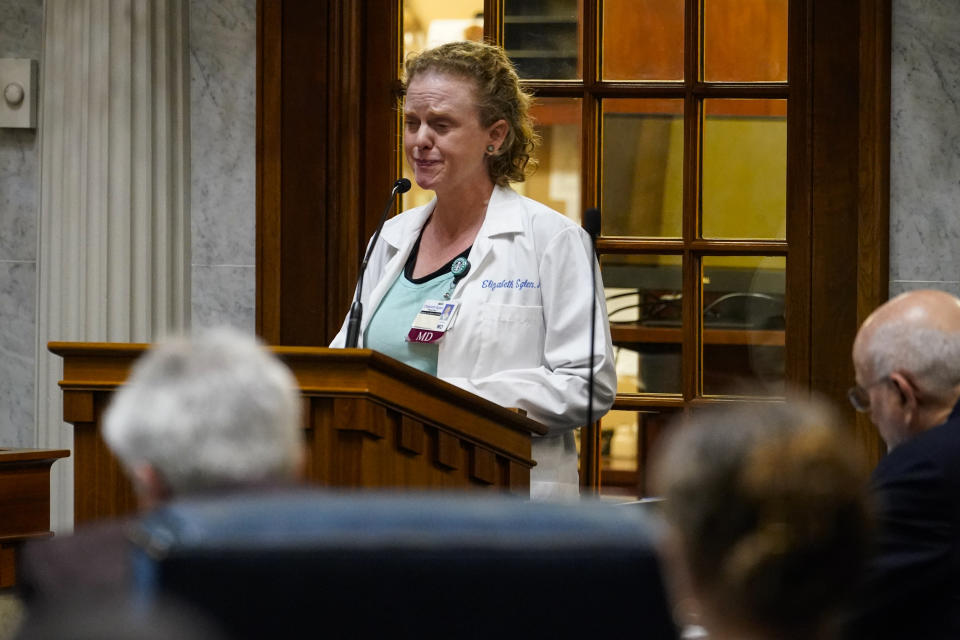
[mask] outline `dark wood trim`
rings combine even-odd
[[[0,448],[0,589],[8,589],[16,585],[18,552],[23,543],[52,536],[50,529],[50,468],[56,460],[69,456],[70,450],[19,449]]]
[[[612,410],[645,410],[668,409],[682,409],[688,404],[680,394],[675,395],[657,394],[618,394],[613,406]]]
[[[790,91],[787,83],[714,83],[656,82],[639,81],[629,82],[618,81],[614,82],[597,81],[590,83],[579,80],[552,81],[548,80],[525,80],[525,85],[544,97],[578,97],[586,91],[597,97],[640,98],[669,98],[682,99],[689,93],[702,98],[765,99],[789,99]]]
[[[503,13],[502,0],[484,0],[484,37],[486,41],[493,43],[501,43],[503,35],[502,28],[502,17]]]
[[[257,332],[270,344],[327,345],[337,331],[352,297],[361,255],[397,174],[396,124],[397,72],[399,64],[399,3],[391,0],[371,0],[366,2],[258,0],[257,265]]]
[[[681,388],[684,399],[688,401],[700,395],[702,377],[700,352],[702,281],[700,256],[691,249],[691,244],[700,237],[700,223],[701,205],[700,191],[702,130],[702,108],[700,99],[693,89],[701,76],[700,54],[702,43],[700,24],[700,0],[687,0],[684,13],[685,40],[684,45],[684,118],[683,122],[684,140],[683,162],[682,235],[684,247],[682,266],[682,311]]]
[[[858,212],[862,195],[858,181],[860,154],[861,83],[867,80],[861,76],[859,48],[861,34],[859,2],[838,3],[827,0],[813,0],[811,6],[812,35],[811,102],[812,119],[811,186],[811,264],[809,317],[811,326],[811,344],[809,389],[831,400],[843,414],[845,421],[852,425],[855,419],[845,397],[854,377],[850,347],[857,331],[858,263],[863,257],[858,254]]]
[[[325,230],[323,238],[326,277],[323,283],[326,289],[324,312],[316,318],[324,322],[322,334],[324,342],[314,344],[324,344],[336,334],[352,298],[366,236],[363,214],[366,205],[367,195],[361,169],[365,131],[361,121],[363,113],[363,37],[361,21],[362,3],[331,2],[329,14],[330,39],[328,52],[338,53],[324,56],[329,82],[330,117],[324,122],[317,123],[325,130],[326,195],[322,214]],[[311,344],[303,340],[284,344]],[[348,277],[341,277],[341,271],[345,271]],[[383,189],[389,194],[390,185]]]
[[[602,155],[599,151],[603,133],[603,123],[599,99],[592,90],[598,81],[599,69],[598,41],[599,33],[599,3],[589,2],[580,2],[583,13],[582,37],[578,54],[582,71],[581,90],[582,137],[581,142],[581,166],[583,174],[581,197],[581,205],[582,211],[601,204],[601,195],[600,182],[602,174]],[[599,432],[597,436],[599,443]]]
[[[281,249],[281,224],[279,213],[282,209],[282,182],[281,145],[282,123],[282,2],[259,0],[257,4],[257,62],[256,203],[256,331],[267,343],[280,343]]]
[[[860,90],[859,185],[858,283],[857,317],[859,325],[878,306],[887,300],[889,283],[889,201],[890,179],[890,130],[891,0],[878,0],[861,4],[860,71],[861,75]]]
[[[787,262],[785,312],[787,337],[785,348],[785,378],[793,388],[808,389],[810,378],[810,360],[813,343],[811,333],[811,222],[812,218],[811,183],[812,134],[813,126],[810,89],[812,24],[810,13],[812,9],[810,0],[793,0],[789,9],[788,76],[791,92],[788,102],[787,157],[787,242],[791,249],[790,258]]]
[[[860,64],[859,161],[857,296],[856,318],[858,327],[874,309],[887,300],[889,293],[889,204],[890,182],[890,90],[892,27],[891,0],[861,2],[859,60]],[[885,450],[885,445],[866,415],[857,413],[856,430],[858,440],[872,459],[878,460]]]
[[[681,344],[683,337],[683,330],[679,327],[652,327],[632,322],[611,323],[611,332],[615,344]],[[709,345],[785,346],[785,338],[783,330],[750,330],[705,328],[702,333],[703,343]]]
[[[651,254],[668,253],[677,254],[683,252],[685,245],[683,239],[669,239],[610,237],[598,238],[597,245],[598,251],[603,254]]]
[[[598,250],[605,254],[621,254],[682,253],[686,248],[704,255],[753,255],[757,256],[776,255],[788,255],[792,250],[786,240],[725,240],[703,239],[686,242],[680,239],[609,237],[598,239]]]

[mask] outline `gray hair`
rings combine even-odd
[[[894,319],[877,327],[865,346],[866,364],[874,379],[878,380],[897,371],[909,373],[921,389],[936,396],[949,394],[960,381],[960,332],[950,332],[931,327],[918,326],[909,319]]]
[[[117,392],[106,414],[103,434],[108,445],[129,470],[145,462],[156,469],[174,494],[289,479],[297,473],[303,457],[300,406],[295,381],[289,370],[252,337],[231,329],[216,329],[192,339],[180,338],[158,344],[137,362],[126,385]]]

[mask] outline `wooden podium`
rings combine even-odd
[[[457,490],[479,487],[528,495],[531,460],[531,435],[547,433],[545,426],[381,354],[369,350],[302,347],[275,347],[271,348],[293,371],[303,397],[304,430],[308,456],[305,475],[310,483],[349,488],[421,488]],[[64,360],[62,381],[64,420],[74,425],[75,523],[132,513],[136,505],[132,486],[100,436],[101,419],[114,389],[124,382],[135,359],[150,347],[146,344],[52,342],[47,347]]]
[[[29,540],[50,537],[50,472],[53,462],[69,455],[69,450],[17,449],[0,448],[0,589],[11,587],[15,585],[17,548]]]

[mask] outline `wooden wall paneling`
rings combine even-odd
[[[383,413],[385,437],[377,439],[371,438],[364,439],[361,457],[362,478],[361,486],[387,488],[401,486],[412,486],[408,483],[418,483],[424,476],[416,473],[415,467],[422,462],[422,457],[411,455],[402,451],[398,440],[399,426],[402,421],[401,414],[393,410],[387,410]]]
[[[74,422],[74,523],[77,525],[105,517],[117,517],[137,511],[137,499],[133,486],[127,477],[119,461],[107,447],[100,434],[98,429],[111,394],[107,390],[86,392],[91,398],[94,413],[92,422]]]
[[[324,399],[302,396],[304,404],[303,416],[304,428],[304,444],[306,452],[302,474],[303,478],[329,477],[328,472],[330,465],[330,448],[326,441],[328,437],[328,427],[332,421],[332,399],[328,398]]]
[[[280,0],[259,0],[257,4],[257,46],[256,181],[256,331],[265,341],[272,344],[280,344],[280,304],[282,287],[280,254],[282,197],[281,181],[282,175],[281,155],[282,109],[282,4]]]
[[[266,342],[277,344],[319,344],[313,333],[323,334],[323,282],[327,271],[321,257],[324,198],[327,189],[324,162],[325,130],[318,123],[327,123],[331,115],[326,96],[330,93],[326,65],[330,25],[327,18],[328,2],[300,2],[293,0],[258,0],[257,139],[257,329]]]
[[[363,446],[367,436],[361,432],[349,431],[341,431],[331,427],[330,451],[331,455],[331,462],[330,473],[328,482],[330,486],[348,488],[360,488],[362,484],[362,460]]]
[[[7,460],[7,451],[0,450],[0,514],[2,522],[0,526],[0,540],[11,535],[29,533],[49,533],[50,485],[50,469],[52,459],[40,464],[26,462],[15,465]]]
[[[878,306],[887,300],[889,283],[889,200],[890,178],[890,126],[891,12],[891,0],[877,0],[860,3],[860,42],[859,55],[860,71],[859,184],[858,283],[857,318],[860,323]]]
[[[424,449],[424,425],[420,422],[408,416],[402,416],[401,420],[397,427],[399,431],[397,436],[398,446],[401,450],[417,455],[422,454]]]
[[[325,62],[329,79],[329,116],[327,121],[317,121],[318,129],[325,130],[326,144],[324,148],[326,172],[324,207],[324,235],[318,246],[324,246],[325,280],[319,284],[321,289],[322,322],[312,330],[319,333],[310,344],[328,344],[340,327],[352,296],[365,240],[363,215],[367,195],[362,178],[361,163],[363,136],[361,105],[364,86],[361,22],[364,2],[330,2],[328,20],[330,30]],[[291,344],[309,344],[304,341]]]
[[[477,445],[470,446],[470,474],[472,479],[485,484],[494,484],[497,476],[497,459],[494,453],[490,450]]]
[[[860,7],[860,38],[859,61],[860,70],[859,185],[857,285],[857,325],[861,324],[874,309],[887,300],[889,293],[889,204],[890,182],[890,89],[892,26],[891,0],[863,1]],[[868,456],[878,461],[885,451],[885,446],[867,415],[857,413],[856,418],[856,433]]]
[[[847,423],[856,426],[856,434],[865,451],[876,459],[881,449],[876,430],[852,411],[845,394],[855,377],[851,356],[852,344],[860,322],[869,307],[885,297],[888,265],[889,139],[889,0],[840,3],[816,0],[811,4],[812,41],[811,94],[812,127],[811,178],[811,290],[810,311],[811,333],[810,388],[833,401]]]
[[[0,448],[0,541],[6,542],[12,538],[21,538],[50,534],[50,468],[56,460],[69,456],[69,450],[17,449],[8,449]]]
[[[792,0],[790,7],[790,21],[788,53],[788,78],[790,93],[788,100],[787,161],[787,239],[789,250],[785,277],[787,294],[785,301],[786,336],[785,345],[785,379],[792,389],[807,391],[810,383],[810,361],[812,344],[811,325],[811,229],[812,211],[810,183],[811,179],[812,132],[810,80],[811,76],[811,49],[812,25],[810,18],[810,0]]]
[[[333,416],[335,427],[342,431],[355,431],[364,433],[376,438],[384,438],[386,434],[388,419],[386,407],[373,404],[362,398],[334,398],[333,405],[334,409]]]
[[[838,3],[818,0],[813,5],[812,116],[812,213],[811,296],[810,313],[813,341],[810,388],[841,404],[844,400],[846,391],[854,377],[849,349],[856,331],[857,280],[858,140],[857,124],[859,113],[858,72],[859,11],[857,2]]]
[[[302,2],[287,0],[283,2],[282,30],[282,62],[281,185],[282,193],[280,259],[281,265],[280,324],[280,343],[294,345],[321,345],[325,336],[326,283],[331,266],[323,249],[326,236],[325,228],[328,218],[336,213],[331,210],[330,194],[339,186],[331,174],[327,151],[332,142],[328,136],[329,123],[342,115],[337,110],[338,88],[330,73],[331,34],[340,25],[330,24],[330,1]]]
[[[329,299],[337,307],[340,314],[331,330],[331,339],[339,327],[352,299],[359,265],[368,240],[372,236],[393,184],[401,175],[399,158],[397,154],[400,144],[398,100],[400,96],[400,41],[402,28],[399,13],[399,3],[394,0],[370,0],[364,3],[366,10],[362,17],[364,64],[356,73],[362,82],[361,92],[362,126],[359,130],[363,140],[363,153],[360,192],[364,197],[360,223],[354,222],[352,230],[353,235],[344,239],[343,245],[342,265],[351,267],[341,276],[340,291]]]
[[[460,466],[460,451],[459,453],[460,443],[456,437],[440,429],[434,429],[432,434],[435,438],[434,461],[437,465],[451,469],[458,469]]]
[[[269,344],[327,345],[340,326],[351,299],[362,252],[397,174],[395,117],[398,3],[381,0],[366,2],[258,0],[257,263],[257,331]]]
[[[20,546],[27,541],[51,536],[50,525],[50,468],[56,460],[69,456],[69,450],[17,449],[0,448],[0,590],[15,586],[17,552]]]
[[[507,471],[504,486],[509,487],[510,492],[520,493],[529,491],[529,475],[520,465],[513,461],[507,461]]]

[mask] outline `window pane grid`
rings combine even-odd
[[[724,241],[720,240],[700,240],[689,244],[681,240],[638,239],[609,237],[597,239],[598,251],[601,255],[615,255],[674,254],[681,255],[687,252],[691,252],[699,256],[724,255],[785,256],[791,253],[785,241],[757,242]]]
[[[584,208],[601,202],[604,148],[603,101],[619,99],[664,99],[683,100],[682,188],[681,206],[682,228],[678,236],[602,235],[598,242],[599,256],[676,256],[682,260],[683,316],[681,332],[684,357],[683,383],[680,395],[649,393],[618,393],[615,405],[618,409],[670,408],[723,402],[738,396],[704,397],[703,378],[703,347],[705,330],[710,340],[716,339],[715,330],[704,326],[702,319],[703,302],[715,294],[704,292],[702,265],[713,256],[779,256],[785,261],[789,253],[787,238],[703,237],[701,216],[702,208],[704,133],[705,120],[704,103],[708,100],[768,100],[789,101],[792,89],[786,76],[761,78],[757,81],[715,73],[708,77],[705,73],[704,11],[703,0],[684,0],[683,16],[684,49],[682,78],[631,79],[623,71],[604,76],[603,70],[610,68],[600,47],[604,39],[602,2],[582,2],[583,34],[581,51],[582,77],[574,80],[535,79],[522,82],[539,99],[571,97],[581,98],[583,106],[582,189]],[[604,202],[601,211],[606,219],[608,208]],[[604,232],[618,230],[604,225]]]

